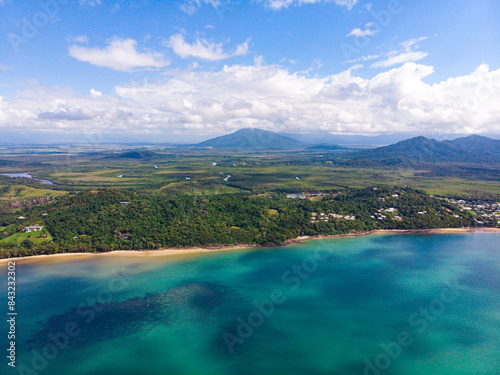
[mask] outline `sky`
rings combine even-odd
[[[287,133],[327,132],[334,134],[378,135],[405,132],[419,134],[500,134],[500,4],[499,0],[455,1],[417,0],[238,0],[113,1],[101,0],[0,0],[0,143],[28,134],[38,139],[108,142],[118,139],[146,139],[161,142],[188,142],[252,127]]]

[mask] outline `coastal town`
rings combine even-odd
[[[498,202],[493,203],[481,202],[477,202],[467,201],[462,199],[458,200],[447,198],[440,198],[458,207],[460,211],[468,212],[475,216],[475,221],[479,224],[491,224],[500,225],[500,203]]]

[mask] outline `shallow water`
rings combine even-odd
[[[2,374],[18,374],[20,369],[33,369],[42,374],[106,375],[119,374],[386,374],[392,375],[500,374],[500,247],[498,234],[447,234],[443,235],[386,235],[314,241],[284,248],[239,250],[205,254],[195,258],[173,261],[169,258],[119,257],[96,258],[74,261],[60,260],[48,263],[17,263],[17,369],[11,369],[2,362]],[[0,275],[2,283],[0,294],[1,305],[7,307],[5,265]],[[5,339],[7,325],[3,322],[1,334]]]
[[[53,181],[46,179],[40,179],[34,178],[28,173],[0,173],[0,175],[5,176],[7,176],[13,178],[28,178],[41,181],[44,184],[54,185]]]

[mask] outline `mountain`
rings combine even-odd
[[[231,149],[244,151],[251,150],[285,150],[306,148],[304,147],[308,146],[301,142],[292,139],[288,137],[279,135],[269,131],[253,128],[245,128],[230,134],[205,141],[196,145],[196,147],[202,148],[225,149]]]
[[[313,145],[320,144],[324,144],[345,146],[354,147],[361,146],[378,147],[388,145],[416,136],[418,134],[405,133],[391,134],[387,134],[376,136],[352,135],[338,134],[332,134],[323,130],[322,132],[300,133],[277,133],[301,142],[308,143]]]
[[[354,147],[360,146],[365,147],[378,147],[387,146],[402,141],[422,135],[430,139],[442,140],[459,138],[460,137],[468,137],[462,134],[446,134],[435,132],[425,134],[412,132],[387,134],[373,136],[350,134],[333,134],[323,131],[321,132],[297,133],[289,133],[279,132],[278,134],[294,139],[298,141],[314,145],[319,144],[327,144]],[[500,134],[487,134],[484,136],[492,138],[494,140],[499,138]]]
[[[476,157],[488,161],[494,161],[499,159],[500,149],[500,140],[492,139],[487,137],[475,135],[471,135],[471,136],[459,138],[448,142],[453,146],[457,148],[466,149]]]
[[[401,163],[402,161],[432,163],[447,162],[473,163],[496,162],[500,162],[500,141],[476,135],[466,137],[458,138],[452,141],[439,141],[421,136],[405,140],[392,145],[358,152],[352,155],[356,159],[369,159],[378,161],[382,160],[391,164]]]

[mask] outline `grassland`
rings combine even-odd
[[[30,240],[35,245],[44,243],[52,241],[52,236],[46,232],[36,231],[38,232],[24,233],[17,233],[5,238],[0,240],[0,244],[9,244],[18,245],[22,242],[26,240]],[[39,237],[42,235],[44,237]]]
[[[482,195],[500,196],[500,182],[498,178],[486,177],[467,172],[454,175],[447,172],[446,167],[442,167],[443,174],[433,174],[426,169],[391,167],[348,167],[339,165],[339,154],[299,153],[224,154],[211,151],[174,150],[166,147],[147,147],[156,154],[153,159],[130,159],[115,157],[117,151],[134,149],[132,147],[105,146],[97,150],[72,149],[65,147],[30,149],[16,148],[10,156],[19,160],[36,160],[45,163],[46,168],[31,173],[34,177],[52,180],[55,186],[29,186],[19,192],[11,186],[11,190],[0,194],[0,200],[28,199],[46,195],[57,196],[67,192],[103,187],[147,190],[154,194],[188,194],[197,195],[228,194],[246,191],[255,195],[277,192],[336,191],[377,185],[413,187],[434,195],[471,197]],[[0,168],[0,172],[13,171],[9,168]],[[8,154],[8,150],[3,149],[1,153]],[[17,168],[17,172],[27,171]]]
[[[66,192],[57,190],[53,190],[48,188],[35,188],[30,186],[16,185],[0,185],[0,201],[16,201],[30,199],[34,199],[44,197],[55,197],[60,196],[66,194]]]

